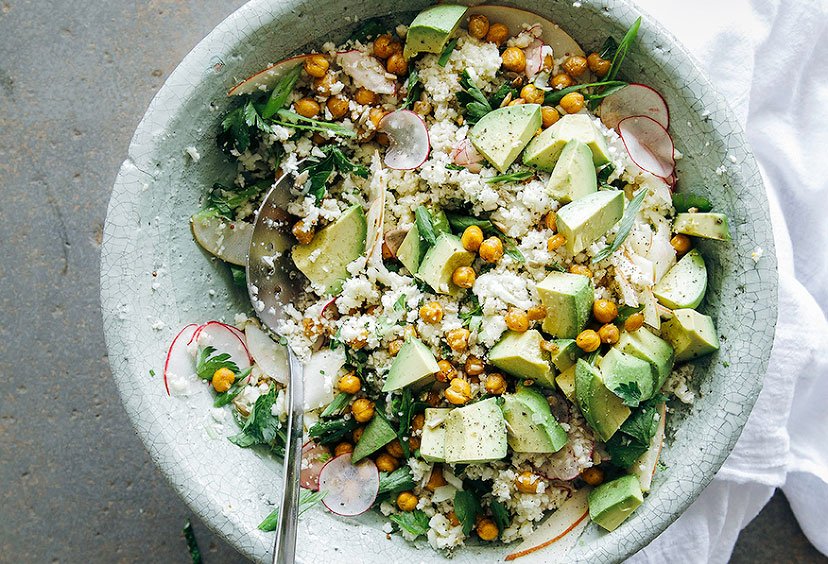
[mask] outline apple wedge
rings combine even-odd
[[[647,451],[638,458],[633,464],[630,470],[639,480],[642,492],[649,492],[657,466],[664,441],[666,416],[666,408],[664,402],[658,405],[658,412],[660,417],[656,432]]]
[[[253,225],[245,222],[232,222],[216,216],[204,216],[197,214],[191,218],[191,226],[194,237],[201,247],[210,253],[226,262],[240,266],[246,266],[247,258],[253,231]]]
[[[244,333],[249,351],[255,362],[264,373],[278,382],[287,385],[288,364],[285,347],[273,341],[268,334],[254,324],[250,323],[246,327]]]
[[[268,91],[272,89],[279,80],[298,65],[303,64],[306,59],[312,55],[304,54],[282,60],[262,70],[242,81],[228,91],[228,96],[249,94],[259,91]]]
[[[506,556],[505,560],[509,561],[534,555],[538,561],[549,562],[565,561],[566,554],[572,549],[589,521],[589,511],[587,497],[590,488],[584,488],[577,491],[568,499],[527,537],[523,541],[514,552]]]

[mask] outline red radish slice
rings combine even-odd
[[[466,167],[470,172],[479,173],[482,168],[482,163],[484,158],[476,149],[469,139],[463,139],[451,152],[452,162],[457,165]]]
[[[525,49],[525,56],[526,64],[525,71],[527,76],[530,81],[540,72],[543,66],[544,48],[543,50],[544,44],[540,39],[535,39],[530,46]]]
[[[378,94],[395,94],[396,88],[396,77],[388,73],[378,60],[361,51],[352,50],[337,54],[337,58],[344,73],[350,77],[356,86],[364,88]]]
[[[336,303],[338,297],[332,297],[324,304],[320,310],[319,318],[323,317],[326,310],[330,307]]]
[[[589,521],[588,495],[590,488],[585,488],[577,491],[570,497],[526,538],[521,543],[514,552],[506,556],[505,560],[510,561],[532,554],[539,551],[543,551],[539,556],[545,562],[565,562],[567,554],[575,545]]]
[[[628,117],[642,115],[656,120],[663,128],[668,129],[670,119],[668,106],[660,93],[648,86],[637,83],[630,84],[616,92],[604,98],[599,108],[601,120],[608,128],[614,129],[620,121]]]
[[[379,472],[374,462],[368,458],[355,465],[351,462],[351,453],[346,453],[332,459],[326,463],[319,473],[319,489],[328,492],[322,502],[329,510],[338,515],[345,516],[353,516],[361,514],[371,508],[378,494],[379,484]]]
[[[300,474],[300,485],[304,488],[315,491],[319,490],[319,476],[320,472],[325,465],[331,458],[331,453],[329,448],[322,445],[318,445],[312,441],[308,441],[303,447],[302,452],[302,460]]]
[[[398,110],[387,114],[381,119],[378,125],[378,131],[386,133],[390,140],[390,146],[385,154],[384,161],[389,168],[400,170],[407,170],[414,169],[423,164],[427,158],[430,150],[430,142],[427,127],[422,118],[414,112],[409,110]]]
[[[632,116],[619,121],[617,128],[620,136],[633,162],[641,169],[663,179],[671,176],[675,170],[674,147],[673,142],[668,132],[661,124],[647,116]]]
[[[171,343],[166,357],[163,375],[163,379],[167,395],[170,396],[169,379],[175,376],[181,377],[195,373],[196,363],[194,358],[190,353],[187,346],[199,328],[198,324],[188,324],[176,335]]]
[[[297,56],[288,58],[278,62],[267,68],[260,71],[244,80],[229,90],[228,96],[237,95],[250,94],[262,90],[264,91],[271,90],[280,79],[299,64],[303,64],[305,59],[311,56],[311,54],[304,54]]]
[[[549,480],[560,480],[567,481],[572,480],[578,477],[582,469],[574,452],[570,444],[568,444],[557,452],[547,457],[547,461],[541,466],[537,468],[538,472]]]
[[[210,321],[202,326],[199,330],[195,340],[199,348],[210,346],[214,347],[218,353],[225,353],[230,354],[230,360],[236,364],[240,370],[245,370],[251,366],[253,360],[244,341],[235,332],[230,330],[225,324],[215,321]]]
[[[272,340],[268,334],[253,324],[248,324],[244,333],[249,352],[255,362],[265,374],[282,384],[287,384],[288,362],[285,348]]]

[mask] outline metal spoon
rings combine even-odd
[[[279,322],[287,317],[282,306],[292,303],[298,295],[297,280],[298,274],[289,255],[291,241],[288,235],[290,228],[289,216],[284,210],[287,206],[292,179],[285,174],[276,183],[267,194],[258,212],[253,231],[246,270],[248,289],[251,302],[258,317],[272,332],[278,335]],[[287,422],[287,436],[284,459],[284,482],[276,536],[273,551],[273,564],[293,564],[296,545],[299,491],[299,480],[303,434],[303,367],[288,344],[288,384],[289,402]]]

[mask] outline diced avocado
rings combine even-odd
[[[439,371],[439,367],[433,354],[429,348],[418,339],[409,337],[403,345],[392,363],[382,390],[384,392],[393,391],[411,385],[418,389],[432,382],[434,374]]]
[[[403,55],[407,59],[421,52],[438,54],[442,52],[449,38],[459,25],[467,9],[465,6],[446,4],[440,4],[428,8],[419,13],[411,23],[406,34],[406,40]]]
[[[567,437],[566,433],[553,416],[549,405],[544,396],[531,388],[520,386],[515,394],[507,394],[502,396],[504,400],[503,411],[507,426],[508,443],[514,452],[531,453],[554,453],[561,449],[567,442]]]
[[[654,390],[654,385],[652,369],[648,362],[623,352],[613,346],[605,355],[598,364],[603,379],[608,389],[615,390],[621,385],[635,383],[640,391],[640,400],[643,401],[652,397]]]
[[[447,217],[444,211],[440,209],[430,212],[433,230],[438,235],[442,233],[451,233],[451,228]]]
[[[445,428],[446,417],[453,408],[426,408],[424,414],[424,423],[422,431],[420,447],[420,454],[425,461],[432,462],[444,462]]]
[[[630,409],[622,403],[621,399],[610,391],[605,385],[599,371],[581,358],[576,363],[575,380],[575,391],[579,406],[587,422],[603,441],[609,440],[623,423],[631,414]]]
[[[555,123],[533,139],[526,148],[523,157],[523,163],[549,172],[553,170],[567,142],[577,140],[585,144],[590,148],[594,165],[599,166],[609,162],[609,151],[605,138],[588,115],[582,114],[569,114],[562,117]]]
[[[552,272],[536,286],[537,291],[543,304],[547,309],[547,315],[543,322],[543,331],[559,338],[574,339],[583,328],[588,320],[591,312],[594,300],[594,292],[591,279],[586,276],[568,273]]]
[[[393,440],[397,438],[396,433],[387,420],[383,416],[376,415],[371,420],[364,430],[352,453],[352,462],[355,463],[378,450]]]
[[[346,210],[338,219],[319,231],[307,245],[295,245],[292,250],[292,258],[297,268],[310,280],[313,285],[324,289],[325,294],[336,294],[341,290],[344,280],[350,277],[346,266],[364,254],[367,228],[366,218],[361,206],[355,205]]]
[[[475,254],[465,250],[459,237],[449,233],[441,233],[435,243],[424,256],[419,266],[417,277],[429,285],[437,293],[458,296],[463,290],[452,282],[452,275],[455,269],[461,266],[470,266],[475,258]]]
[[[597,191],[597,178],[590,148],[584,142],[574,139],[566,143],[556,164],[547,184],[547,191],[551,197],[565,204]]]
[[[622,190],[604,190],[587,195],[562,207],[557,213],[557,225],[559,233],[566,237],[566,247],[570,253],[577,254],[606,234],[623,216],[625,198]]]
[[[729,230],[727,215],[718,213],[678,213],[674,220],[673,227],[673,231],[677,233],[711,239],[726,241],[732,240]]]
[[[662,325],[662,336],[673,348],[675,352],[675,361],[680,362],[690,360],[709,354],[719,349],[719,341],[715,326],[711,318],[692,309],[675,309],[673,313],[673,317]]]
[[[707,285],[707,272],[703,257],[697,249],[692,249],[674,265],[654,287],[653,292],[654,296],[665,306],[672,309],[685,308],[696,308],[703,300]]]
[[[507,436],[506,425],[503,413],[497,402],[497,398],[491,398],[458,408],[452,409],[445,419],[445,462],[452,464],[483,463],[501,459],[507,455]]]
[[[590,519],[608,531],[613,531],[638,507],[643,503],[643,496],[638,479],[633,475],[626,475],[600,485],[588,493],[588,499]]]
[[[567,399],[577,405],[577,399],[575,387],[575,382],[576,364],[574,364],[562,372],[556,377],[556,383],[558,387],[564,394]]]
[[[674,359],[674,352],[670,344],[652,333],[647,329],[643,327],[633,332],[623,332],[616,347],[623,352],[650,363],[653,375],[653,392],[659,391],[672,370]]]
[[[531,379],[542,385],[553,388],[555,387],[554,376],[554,368],[550,365],[549,353],[541,348],[543,338],[537,330],[532,329],[521,333],[509,330],[489,352],[488,358],[490,363],[511,375],[520,378]]]
[[[408,270],[414,276],[418,271],[421,259],[421,251],[419,231],[415,223],[411,228],[406,235],[397,251],[397,258]]]
[[[468,138],[477,150],[500,172],[504,173],[517,157],[541,126],[541,107],[537,104],[521,104],[497,109],[483,116],[468,133]]]
[[[582,355],[582,351],[577,345],[575,339],[556,339],[551,342],[550,358],[555,367],[560,371],[564,371],[575,365],[576,360]]]

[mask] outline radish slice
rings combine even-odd
[[[572,480],[578,477],[583,468],[569,443],[565,447],[553,454],[548,456],[543,465],[537,468],[538,472],[549,480],[560,480],[567,481]]]
[[[357,50],[352,50],[337,54],[339,63],[344,73],[350,77],[356,86],[364,88],[378,94],[395,94],[396,88],[396,75],[389,74],[377,59]]]
[[[652,118],[664,128],[668,128],[670,119],[668,106],[660,93],[648,86],[637,83],[630,83],[625,87],[603,99],[599,108],[601,121],[610,129],[614,129],[620,121],[628,117],[642,115]]]
[[[675,168],[674,149],[673,141],[665,128],[652,118],[645,116],[632,116],[619,121],[617,128],[620,136],[633,162],[641,169],[663,179],[670,177],[673,173]]]
[[[262,330],[253,324],[248,324],[244,333],[246,342],[251,355],[257,365],[266,375],[282,384],[287,384],[288,364],[285,348],[275,342]]]
[[[470,172],[479,173],[482,168],[482,163],[484,158],[476,149],[469,139],[463,139],[451,152],[452,163],[466,167]]]
[[[409,110],[398,110],[387,114],[380,120],[377,130],[386,133],[390,140],[390,146],[386,152],[384,159],[385,164],[392,169],[403,170],[414,169],[423,164],[427,158],[430,150],[430,144],[428,132],[426,125],[422,118],[414,112]]]
[[[191,227],[194,238],[202,248],[224,261],[240,266],[246,266],[249,249],[253,231],[253,225],[246,222],[230,222],[218,217],[201,217],[197,214],[191,218]]]
[[[320,310],[319,316],[321,319],[324,315],[324,314],[327,309],[328,308],[336,303],[338,296],[337,298],[336,296],[331,298],[322,306]]]
[[[196,366],[195,358],[190,353],[187,346],[199,328],[198,324],[188,324],[175,336],[170,346],[166,357],[163,375],[163,379],[167,396],[171,395],[169,384],[169,380],[171,379],[194,375]]]
[[[345,516],[353,516],[361,514],[371,508],[378,494],[379,484],[379,472],[374,462],[368,458],[355,465],[351,462],[351,453],[345,453],[330,460],[324,465],[319,474],[319,489],[328,492],[322,502],[329,510],[338,515]]]
[[[230,355],[230,360],[236,364],[241,371],[245,370],[252,365],[253,360],[243,340],[235,332],[228,329],[225,324],[215,321],[210,321],[202,326],[198,331],[195,341],[199,348],[204,348],[208,346],[214,347],[218,353],[226,353]]]
[[[304,488],[315,491],[319,490],[319,476],[320,472],[325,465],[331,458],[331,453],[328,447],[322,445],[318,445],[312,441],[308,441],[303,447],[302,452],[302,460],[300,474],[300,485]]]
[[[525,56],[526,64],[525,71],[529,80],[532,81],[536,75],[540,72],[543,66],[544,50],[544,43],[539,39],[535,39],[530,46],[525,49]]]
[[[529,555],[539,551],[544,551],[538,555],[545,562],[565,562],[567,554],[575,545],[589,521],[588,495],[590,488],[584,488],[577,491],[568,499],[527,537],[521,543],[514,552],[506,556],[505,560],[509,561]]]
[[[303,63],[312,54],[304,54],[298,56],[287,58],[272,65],[247,78],[229,90],[228,96],[237,95],[250,94],[257,91],[264,91],[271,90],[281,78],[298,65]]]

